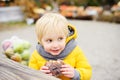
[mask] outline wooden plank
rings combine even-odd
[[[32,69],[28,67],[14,61],[9,59],[4,56],[0,54],[0,80],[61,80],[55,77],[51,76],[50,76],[39,71],[35,70]]]

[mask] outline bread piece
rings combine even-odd
[[[60,72],[61,66],[65,63],[61,60],[55,60],[57,61],[53,60],[51,60],[49,61],[44,65],[48,67],[54,77],[55,75],[56,77],[61,75],[61,70]]]

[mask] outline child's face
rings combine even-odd
[[[65,47],[66,43],[66,36],[64,34],[60,34],[50,33],[51,34],[47,34],[42,37],[41,42],[43,47],[45,51],[53,55],[59,55],[61,52],[61,50],[62,52]]]

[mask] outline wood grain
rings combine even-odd
[[[35,70],[32,69],[27,66],[25,66],[21,64],[9,59],[4,56],[2,55],[4,54],[0,54],[0,80],[61,80],[55,77],[51,76],[50,76],[39,71]]]

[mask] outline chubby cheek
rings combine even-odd
[[[50,46],[48,45],[44,45],[43,47],[46,52],[49,52],[50,48]]]
[[[52,52],[53,48],[54,50],[53,45],[47,44],[48,45],[44,45],[43,47],[45,51],[52,54]],[[59,49],[59,53],[64,50],[65,47],[65,43],[63,42],[57,46],[57,49]],[[54,54],[54,53],[53,52],[53,54]]]
[[[66,44],[64,42],[61,46],[62,51],[64,49]]]

